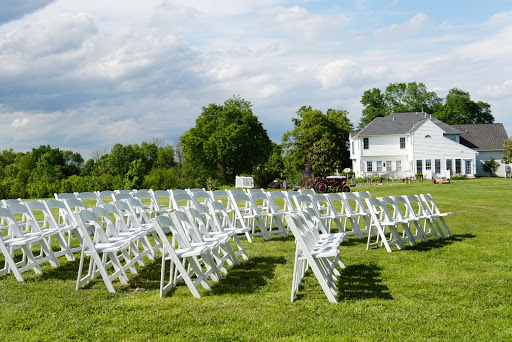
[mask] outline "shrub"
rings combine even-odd
[[[455,176],[453,176],[452,175],[451,180],[465,180],[469,179],[465,176],[467,175],[459,175]]]

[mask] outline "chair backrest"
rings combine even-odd
[[[183,209],[187,207],[191,207],[192,205],[193,200],[191,195],[185,192],[186,193],[176,193],[173,191],[171,195],[171,202],[175,210]]]
[[[76,197],[81,200],[84,201],[84,199],[90,199],[94,200],[93,204],[90,206],[88,207],[93,207],[102,204],[96,193],[92,192],[82,192],[80,193],[76,193]]]
[[[218,201],[222,202],[226,209],[226,210],[231,211],[233,210],[233,205],[228,191],[226,190],[214,190],[209,192],[211,196],[213,201]]]
[[[103,204],[108,203],[114,201],[114,199],[112,196],[114,193],[114,191],[110,190],[106,190],[102,191],[96,191],[96,194],[98,198],[98,202],[99,204]],[[108,202],[107,200],[108,198]]]
[[[109,215],[109,217],[113,216],[113,220],[111,220],[114,225],[117,232],[129,232],[129,230],[128,226],[127,226],[123,216],[123,213],[119,211],[118,207],[114,204],[112,203],[108,203],[103,206],[104,211]]]
[[[77,227],[77,222],[73,213],[66,205],[63,201],[59,200],[55,200],[51,199],[44,202],[50,212],[53,209],[58,209],[58,216],[57,223],[61,226],[70,226]]]
[[[206,205],[208,202],[212,201],[212,198],[210,194],[204,190],[200,189],[199,189],[196,191],[191,193],[194,203],[202,204]]]
[[[302,189],[298,191],[301,193],[299,194],[309,196],[314,196],[316,194],[314,190],[312,189]]]
[[[296,207],[300,210],[298,211],[303,210],[308,207],[315,207],[315,204],[310,196],[306,195],[295,195],[293,198],[294,202],[295,200]]]
[[[45,203],[45,202],[40,200],[38,201],[30,201],[26,202],[26,206],[30,209],[34,219],[42,229],[47,228],[57,228],[58,226],[57,222],[51,211]],[[44,217],[42,220],[37,220],[37,215]]]
[[[115,201],[119,201],[131,198],[133,197],[131,193],[132,192],[121,192],[117,193],[113,193],[112,196],[113,200]]]
[[[152,193],[147,189],[141,189],[131,195],[133,196],[131,197],[138,198],[144,204],[152,208],[154,207],[154,202]]]
[[[6,226],[7,230],[7,235],[4,237],[8,239],[11,238],[19,238],[23,237],[23,233],[21,229],[20,229],[14,216],[8,208],[4,208],[0,207],[0,217]]]
[[[155,203],[155,210],[170,210],[172,207],[170,192],[167,190],[150,190],[152,194],[154,203]]]
[[[426,193],[428,194],[420,194],[420,197],[423,202],[424,202],[426,210],[435,215],[442,215],[442,214],[435,202],[430,194]],[[451,213],[445,213],[448,214],[453,214]]]
[[[33,214],[27,206],[19,202],[17,203],[13,203],[6,206],[13,216],[16,221],[17,225],[24,228],[20,230],[24,233],[33,232],[42,232],[36,220],[35,219]],[[16,220],[17,214],[21,215],[20,220]]]
[[[416,216],[431,216],[431,215],[427,210],[424,204],[420,199],[418,195],[406,195],[402,196],[409,204]]]
[[[56,199],[61,199],[59,200],[70,199],[75,199],[77,198],[76,194],[72,193],[54,193],[55,200]]]

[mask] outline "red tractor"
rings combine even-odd
[[[329,189],[339,192],[350,192],[350,187],[347,183],[347,178],[344,176],[328,176],[324,178],[320,177],[314,177],[313,188],[316,192],[325,193],[329,191]]]

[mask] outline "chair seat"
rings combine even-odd
[[[95,247],[98,252],[116,252],[120,250],[129,246],[130,241],[122,240],[119,241],[106,243],[99,243],[95,244]]]
[[[23,237],[11,238],[3,240],[5,245],[8,247],[13,246],[18,246],[25,245],[28,243],[35,242],[41,239],[40,237],[32,236],[25,236]]]

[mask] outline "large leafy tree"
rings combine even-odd
[[[233,182],[236,174],[251,173],[256,166],[264,164],[272,153],[272,145],[265,129],[251,110],[251,103],[239,97],[239,95],[225,101],[223,105],[213,104],[203,108],[201,115],[196,119],[196,126],[192,128],[180,138],[185,160],[188,164],[199,176],[203,180],[210,178],[216,178],[226,182]]]
[[[476,102],[472,101],[469,93],[456,88],[452,88],[448,93],[446,97],[445,103],[442,109],[434,114],[434,116],[447,124],[466,124],[489,123],[494,123],[494,118],[491,113],[490,106],[488,103],[480,101]]]
[[[386,88],[384,92],[377,88],[373,88],[364,92],[361,101],[364,107],[362,111],[362,116],[359,129],[365,126],[377,117],[384,117],[393,112],[417,112],[421,111],[432,114],[442,109],[442,101],[435,92],[429,91],[423,83],[409,82],[411,83],[390,83]]]
[[[512,138],[508,138],[504,143],[503,148],[502,162],[506,164],[508,164],[512,163]]]
[[[297,182],[303,175],[306,162],[309,157],[315,161],[312,163],[313,173],[320,174],[331,172],[335,166],[344,166],[348,167],[350,163],[348,146],[349,134],[353,127],[352,123],[348,118],[348,112],[341,110],[328,109],[325,115],[322,111],[314,109],[310,106],[303,106],[296,112],[297,116],[291,119],[294,125],[293,130],[285,133],[282,138],[283,147],[285,154],[284,158],[285,172],[286,176],[290,181]],[[330,158],[326,161],[321,155],[324,152]]]

